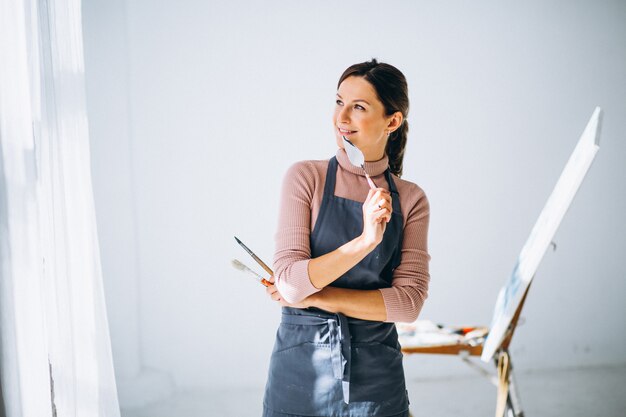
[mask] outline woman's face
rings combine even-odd
[[[398,112],[390,116],[386,116],[383,104],[378,98],[374,87],[361,76],[350,76],[341,83],[337,92],[335,109],[333,115],[333,121],[337,143],[339,147],[344,148],[342,137],[343,135],[362,151],[366,161],[376,161],[383,158],[388,136],[387,132],[395,130],[401,123],[401,113]]]

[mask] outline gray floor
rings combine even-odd
[[[606,417],[626,417],[626,366],[614,366],[578,369],[520,373],[516,374],[521,402],[526,417],[554,417],[558,416],[579,417],[601,416]],[[495,411],[495,387],[484,377],[478,375],[451,379],[407,380],[410,395],[411,409],[415,417],[426,416],[444,417],[451,416],[476,417],[493,416]],[[262,389],[251,390],[198,392],[180,392],[176,397],[142,409],[122,410],[122,417],[259,417],[261,408]]]

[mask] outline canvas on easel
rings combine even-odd
[[[496,416],[503,416],[507,409],[514,416],[523,416],[514,384],[512,369],[512,363],[508,349],[533,277],[563,218],[592,163],[599,148],[599,140],[602,110],[597,106],[589,121],[520,253],[512,274],[498,295],[490,328],[476,327],[466,334],[455,334],[460,327],[444,327],[437,335],[437,328],[430,327],[433,334],[431,338],[420,338],[420,327],[428,329],[429,325],[419,324],[420,320],[410,324],[397,324],[403,353],[410,354],[463,354],[461,358],[471,365],[468,356],[480,356],[483,361],[487,362],[495,358],[498,374],[498,390]]]
[[[552,193],[546,203],[525,244],[522,249],[512,273],[507,283],[499,292],[489,333],[483,347],[481,359],[486,362],[490,361],[502,342],[524,295],[556,231],[572,201],[599,148],[599,137],[601,122],[601,109],[597,106],[594,112],[566,165]]]

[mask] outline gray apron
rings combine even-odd
[[[361,320],[327,312],[316,308],[302,309],[283,307],[281,320],[271,358],[264,400],[263,417],[337,416],[364,417],[375,416],[408,417],[408,398],[405,383],[401,352],[395,325],[391,323]],[[391,287],[393,270],[400,264],[403,226],[399,195],[388,168],[384,173],[392,196],[393,215],[387,226],[381,243],[360,262],[330,285],[336,287],[368,290]],[[362,203],[334,196],[338,160],[334,157],[329,161],[322,203],[315,227],[310,237],[311,257],[315,258],[332,251],[361,234],[363,229]]]

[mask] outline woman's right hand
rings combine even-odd
[[[392,201],[390,193],[386,190],[382,188],[371,189],[363,205],[363,232],[361,236],[368,245],[377,246],[382,240],[386,228],[386,224],[390,221],[392,213]]]

